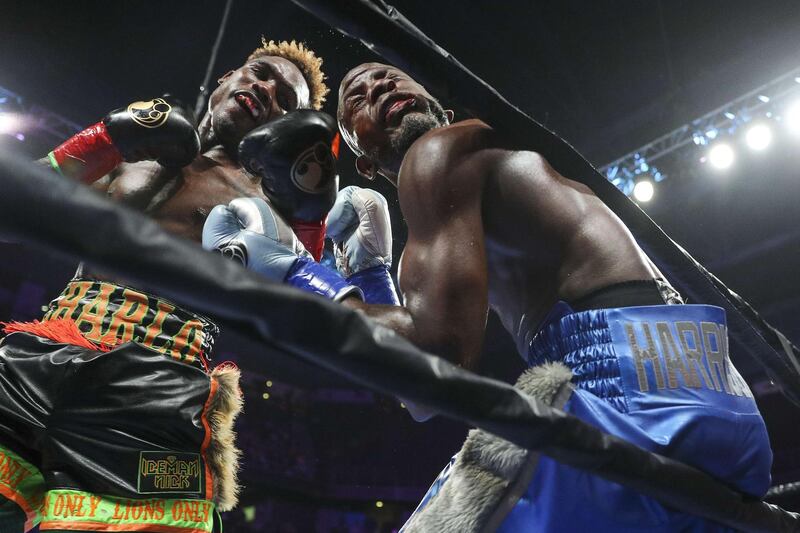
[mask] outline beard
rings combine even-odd
[[[429,109],[423,113],[419,112],[406,115],[402,118],[401,123],[395,134],[390,141],[391,150],[402,157],[415,141],[430,130],[448,125],[448,121],[443,108],[437,100],[429,100]]]

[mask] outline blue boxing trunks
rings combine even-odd
[[[772,455],[766,430],[749,388],[729,360],[726,321],[723,309],[704,305],[661,305],[611,308],[574,312],[570,306],[560,301],[528,344],[526,359],[533,372],[557,364],[571,381],[553,405],[586,422],[648,450],[685,462],[702,470],[746,494],[760,498],[769,486]],[[479,516],[464,530],[494,522],[501,532],[676,532],[721,532],[730,530],[718,524],[666,509],[655,501],[620,485],[531,452],[524,484],[509,501],[508,491],[493,504],[502,511],[485,512],[486,519]],[[479,444],[485,449],[479,454],[470,451],[470,441],[480,436],[471,432],[465,446],[428,491],[415,516],[437,499],[448,500],[448,506],[465,498],[451,494],[469,483],[457,478],[459,469],[500,475],[502,468],[476,470],[468,456],[500,454],[493,464],[505,465],[516,460],[513,452],[498,450],[501,445],[484,436]],[[406,525],[406,531],[425,530],[413,526],[415,515]],[[505,486],[511,486],[516,476],[506,475]],[[487,496],[495,483],[485,482]],[[416,519],[418,524],[431,523],[429,518]]]

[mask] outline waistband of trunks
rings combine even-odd
[[[94,343],[111,345],[134,342],[184,362],[205,368],[205,360],[210,357],[219,329],[210,319],[181,308],[166,300],[133,288],[95,279],[74,278],[60,295],[51,302],[42,320],[43,324],[59,320],[70,320],[74,322],[84,337]]]
[[[545,320],[544,325],[529,343],[526,360],[530,366],[537,366],[549,362],[562,362],[573,371],[573,381],[577,386],[608,400],[617,407],[621,408],[624,401],[624,391],[622,386],[620,369],[614,349],[605,309],[574,312],[568,304],[560,301]]]
[[[613,308],[573,312],[569,305],[559,302],[545,320],[544,325],[528,344],[527,363],[532,366],[558,360],[572,369],[576,385],[608,401],[622,412],[627,411],[632,397],[668,393],[672,398],[683,397],[692,402],[712,401],[716,403],[734,405],[738,398],[752,398],[751,393],[729,360],[725,312],[720,308],[703,305],[671,305]]]

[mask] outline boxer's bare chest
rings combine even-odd
[[[208,213],[217,205],[226,204],[234,199],[242,197],[263,197],[260,181],[247,174],[234,163],[229,160],[200,156],[190,165],[180,170],[169,173],[162,171],[159,177],[150,172],[151,185],[136,198],[132,187],[126,187],[126,182],[130,185],[148,179],[140,174],[148,173],[146,168],[137,168],[133,165],[115,180],[118,194],[111,194],[124,203],[131,204],[143,210],[170,232],[197,242],[201,240],[203,226]]]

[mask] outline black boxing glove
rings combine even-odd
[[[89,183],[93,182],[109,172],[123,161],[132,162],[154,159],[164,166],[180,168],[189,164],[199,154],[200,142],[194,124],[192,113],[176,100],[166,95],[149,101],[138,101],[110,113],[100,122],[80,132],[49,153],[48,157],[52,167],[58,171]]]
[[[338,189],[338,176],[336,172],[336,161],[338,157],[339,137],[336,121],[326,113],[304,109],[288,113],[251,131],[240,142],[238,151],[240,164],[249,172],[262,178],[262,188],[279,212],[288,219],[291,226],[308,251],[318,260],[322,253],[325,231],[325,217],[335,202]]]

